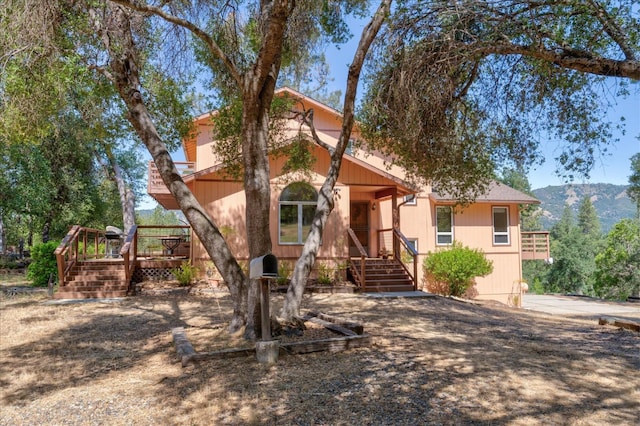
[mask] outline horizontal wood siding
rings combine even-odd
[[[454,239],[466,246],[483,250],[487,258],[493,262],[494,268],[493,273],[486,277],[477,279],[475,289],[477,293],[476,298],[485,299],[497,300],[504,303],[513,304],[517,302],[515,296],[519,294],[519,284],[521,276],[520,242],[518,212],[518,205],[509,204],[494,204],[509,207],[510,245],[493,245],[492,204],[474,204],[462,210],[458,208],[454,215]],[[418,282],[419,287],[424,285],[424,273],[422,265],[427,253],[446,248],[446,246],[435,246],[435,206],[440,204],[432,203],[427,197],[418,197],[416,206],[402,206],[400,212],[402,233],[409,238],[418,238],[419,263]]]
[[[494,272],[486,277],[480,277],[476,279],[476,288],[478,292],[477,298],[487,300],[496,300],[514,307],[518,302],[517,297],[520,293],[521,271],[520,257],[518,253],[513,253],[509,254],[503,253],[498,254],[490,253],[486,257],[493,262]]]

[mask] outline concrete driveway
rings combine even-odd
[[[585,297],[550,295],[545,295],[525,294],[523,298],[523,308],[525,309],[558,315],[579,316],[596,317],[605,316],[628,319],[634,321],[640,321],[640,304],[625,302],[611,302]]]

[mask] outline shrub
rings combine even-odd
[[[278,266],[278,276],[276,280],[278,285],[287,285],[291,275],[293,269],[291,261],[281,261]]]
[[[318,266],[318,284],[329,285],[333,283],[333,279],[334,271],[327,263],[321,262]]]
[[[187,286],[191,284],[195,278],[198,272],[198,268],[192,265],[191,265],[189,261],[183,261],[180,266],[171,270],[171,272],[179,282],[180,286]]]
[[[453,245],[448,249],[428,254],[424,261],[425,276],[430,287],[437,292],[445,295],[458,296],[463,296],[472,285],[475,277],[489,275],[493,270],[493,266],[491,261],[487,260],[482,250],[465,247],[460,243],[454,241]]]
[[[57,282],[57,264],[55,255],[55,251],[60,242],[50,241],[46,243],[34,245],[31,250],[32,261],[27,270],[27,278],[32,281],[33,286],[46,287],[48,283],[51,275]]]

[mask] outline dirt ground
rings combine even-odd
[[[0,425],[212,425],[262,424],[305,425],[524,424],[637,425],[640,411],[640,333],[599,325],[593,319],[565,318],[493,306],[480,306],[442,298],[411,298],[377,299],[345,294],[304,296],[304,310],[315,310],[361,322],[373,338],[372,346],[343,352],[282,356],[274,367],[260,364],[252,357],[203,362],[183,369],[177,361],[170,330],[181,325],[197,351],[207,351],[222,345],[242,345],[244,341],[227,337],[224,324],[230,317],[230,302],[226,293],[214,292],[204,295],[137,296],[117,302],[47,305],[45,295],[17,295],[0,299]],[[273,295],[272,306],[276,311],[282,302],[281,296]]]

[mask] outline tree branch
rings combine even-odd
[[[629,78],[635,80],[640,80],[640,61],[634,60],[617,60],[599,57],[595,57],[587,52],[566,48],[562,48],[554,50],[545,49],[540,46],[523,46],[506,42],[492,44],[483,46],[478,49],[479,53],[486,55],[490,54],[511,55],[520,55],[548,61],[565,68],[592,74],[610,77],[620,77]]]
[[[369,49],[390,11],[392,0],[382,0],[372,19],[364,28],[352,62],[349,68],[343,108],[343,120],[341,134],[338,141],[335,155],[342,156],[348,144],[355,119],[354,115],[355,107],[355,101],[360,74]]]
[[[88,67],[88,69],[97,71],[100,74],[104,76],[108,80],[112,83],[115,83],[115,79],[111,73],[105,68],[100,66],[94,65],[89,64],[87,67]]]
[[[303,109],[303,112],[294,114],[301,118],[301,125],[303,124],[308,126],[310,130],[312,137],[316,144],[320,146],[328,151],[330,155],[333,155],[335,148],[321,140],[317,134],[313,120],[313,109],[308,109],[310,110]]]
[[[615,22],[599,2],[592,0],[587,1],[593,8],[598,21],[602,24],[605,31],[618,45],[621,49],[628,61],[637,60],[633,50],[629,45],[623,31],[617,26]]]
[[[270,2],[261,1],[261,15],[268,17],[264,31],[266,36],[262,41],[257,57],[253,65],[252,74],[256,80],[258,88],[263,86],[263,82],[272,71],[272,67],[278,58],[283,53],[281,49],[286,27],[287,20],[291,12],[292,8],[289,0],[274,0]],[[255,85],[255,83],[248,80],[247,84]],[[278,77],[274,74],[274,79]]]
[[[209,48],[212,53],[221,59],[237,84],[241,87],[242,83],[242,76],[237,67],[228,55],[222,50],[211,36],[192,22],[167,13],[163,9],[134,1],[124,0],[110,0],[130,9],[140,12],[150,13],[159,17],[169,22],[184,28],[190,31],[204,42]]]

